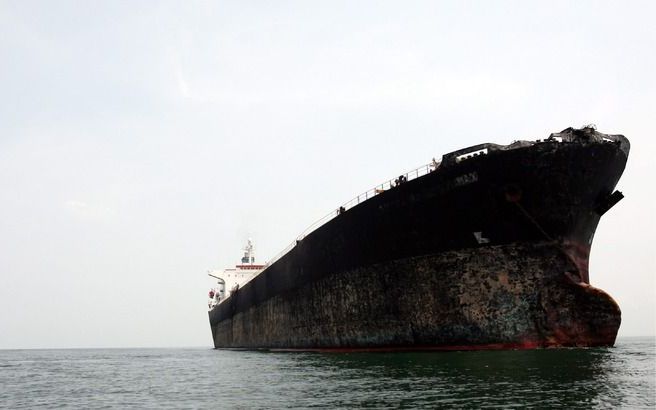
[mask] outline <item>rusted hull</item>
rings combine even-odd
[[[514,244],[448,252],[437,255],[415,257],[339,273],[302,287],[292,294],[279,295],[219,323],[212,328],[216,347],[311,349],[402,349],[459,349],[526,348],[560,346],[612,346],[621,321],[620,309],[613,299],[605,293],[586,284],[574,282],[564,273],[576,268],[574,264],[556,243],[543,242],[534,244]]]
[[[623,137],[608,141],[591,130],[592,135],[573,136],[566,142],[546,142],[512,148],[504,147],[488,155],[457,163],[446,156],[439,170],[379,195],[350,210],[308,235],[291,251],[210,312],[210,323],[215,347],[231,348],[301,350],[404,350],[526,348],[562,346],[613,346],[622,317],[617,303],[604,292],[589,285],[588,261],[593,235],[600,217],[614,200],[611,193],[623,171],[628,153],[628,141]]]

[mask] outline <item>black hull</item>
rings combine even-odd
[[[437,170],[384,192],[344,212],[299,241],[295,247],[209,313],[215,347],[326,349],[341,348],[442,348],[481,346],[568,346],[613,345],[620,321],[620,310],[610,296],[589,285],[587,262],[592,239],[601,215],[613,204],[612,192],[623,171],[630,146],[623,136],[608,136],[586,129],[563,131],[563,142],[554,139],[537,143],[520,143],[505,147],[487,144],[488,154],[457,161],[466,150],[446,155]]]

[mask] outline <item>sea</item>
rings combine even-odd
[[[623,338],[612,348],[393,353],[315,353],[220,350],[209,348],[69,349],[45,350],[0,350],[0,407],[12,409],[37,408],[115,408],[164,409],[169,408],[270,409],[435,408],[603,408],[652,409],[656,407],[656,338]]]

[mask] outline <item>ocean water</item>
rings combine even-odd
[[[652,338],[628,338],[619,340],[615,348],[530,350],[522,351],[436,352],[416,353],[288,353],[218,350],[207,348],[139,349],[4,350],[0,351],[0,407],[7,408],[209,408],[228,409],[315,408],[647,408],[656,408],[656,340]]]

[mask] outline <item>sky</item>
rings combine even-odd
[[[272,258],[313,222],[361,192],[449,152],[483,142],[506,144],[519,139],[540,139],[568,127],[595,124],[600,132],[625,134],[633,145],[626,170],[617,188],[627,197],[603,216],[592,247],[590,282],[612,294],[624,312],[619,337],[656,334],[654,230],[656,205],[654,155],[656,144],[651,127],[656,107],[656,3],[648,1],[452,1],[279,1],[275,2],[121,1],[0,1],[0,6],[0,333],[0,348],[213,346],[207,316],[207,291],[214,285],[206,270],[226,268],[238,263],[246,238],[253,237],[258,262]]]

